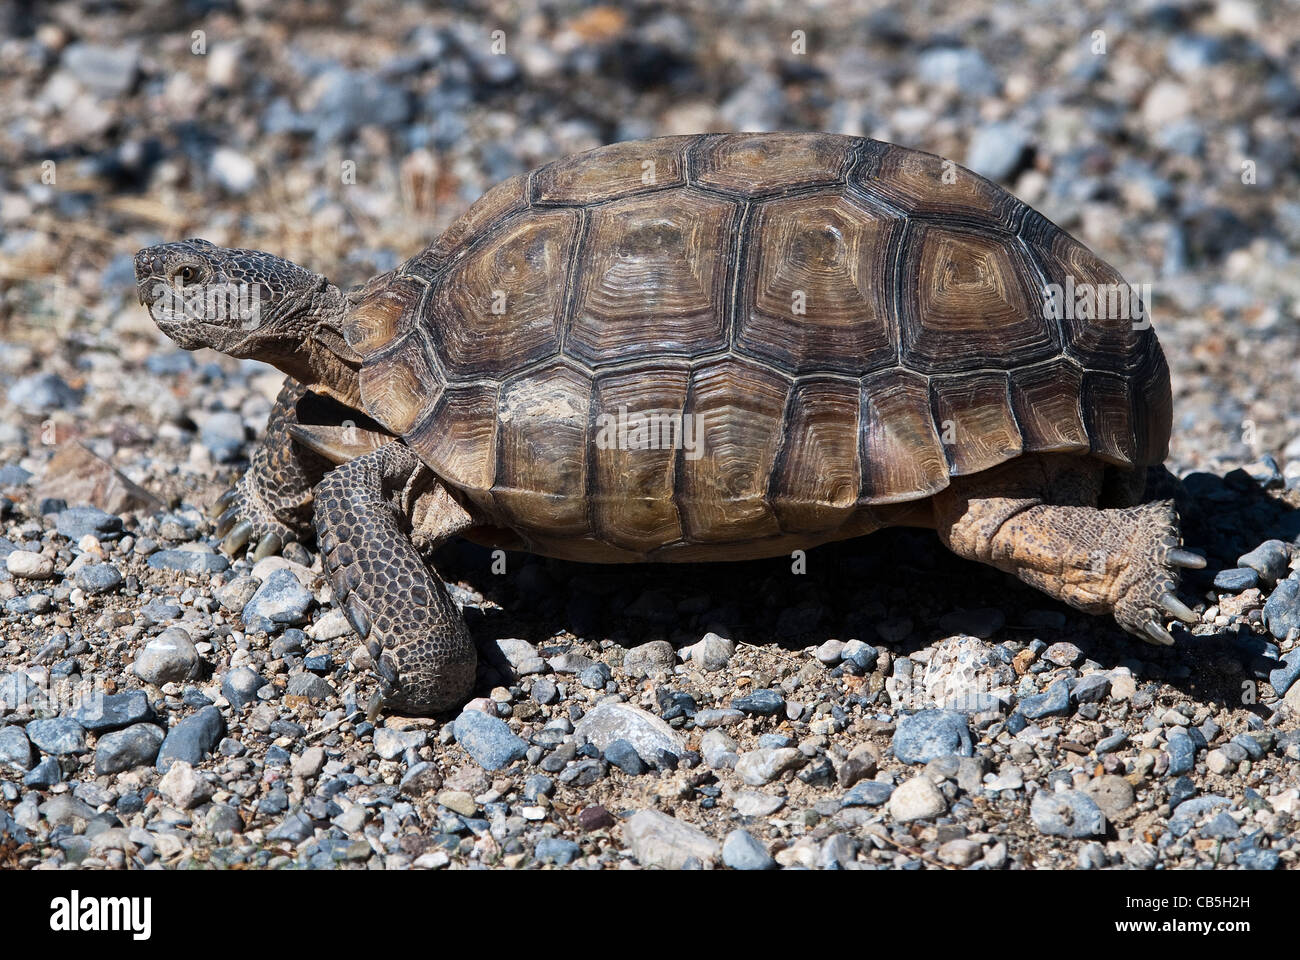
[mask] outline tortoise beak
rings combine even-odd
[[[134,268],[138,298],[143,306],[150,307],[158,298],[159,292],[157,288],[159,284],[164,283],[165,260],[155,246],[139,250],[134,257]]]

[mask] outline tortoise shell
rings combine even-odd
[[[994,184],[939,157],[872,140],[820,134],[742,134],[674,137],[615,144],[554,162],[492,188],[424,252],[367,285],[345,335],[363,359],[360,386],[365,410],[410,445],[441,479],[523,546],[542,553],[584,560],[696,560],[762,556],[871,531],[886,522],[890,506],[925,500],[951,481],[1034,451],[1088,455],[1123,468],[1159,463],[1166,454],[1172,412],[1167,366],[1150,324],[1045,308],[1053,288],[1123,284],[1119,275],[1068,234]]]

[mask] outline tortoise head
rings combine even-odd
[[[338,311],[342,295],[324,277],[267,252],[219,247],[199,238],[148,247],[139,251],[134,258],[138,295],[161,330],[185,350],[209,347],[238,358],[253,357],[275,362],[275,355],[308,337],[323,314]]]

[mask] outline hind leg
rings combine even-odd
[[[1205,560],[1180,548],[1178,517],[1171,500],[1113,509],[1097,508],[1103,485],[1104,465],[1084,457],[1025,457],[990,471],[957,480],[935,499],[935,520],[941,538],[956,554],[997,567],[1073,607],[1094,614],[1110,614],[1123,629],[1151,643],[1172,644],[1174,640],[1163,624],[1170,616],[1193,623],[1198,619],[1175,595],[1182,567],[1202,567]]]

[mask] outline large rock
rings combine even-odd
[[[123,730],[112,732],[100,737],[96,746],[95,761],[95,771],[97,775],[107,775],[153,763],[164,740],[164,731],[153,724],[137,723]]]

